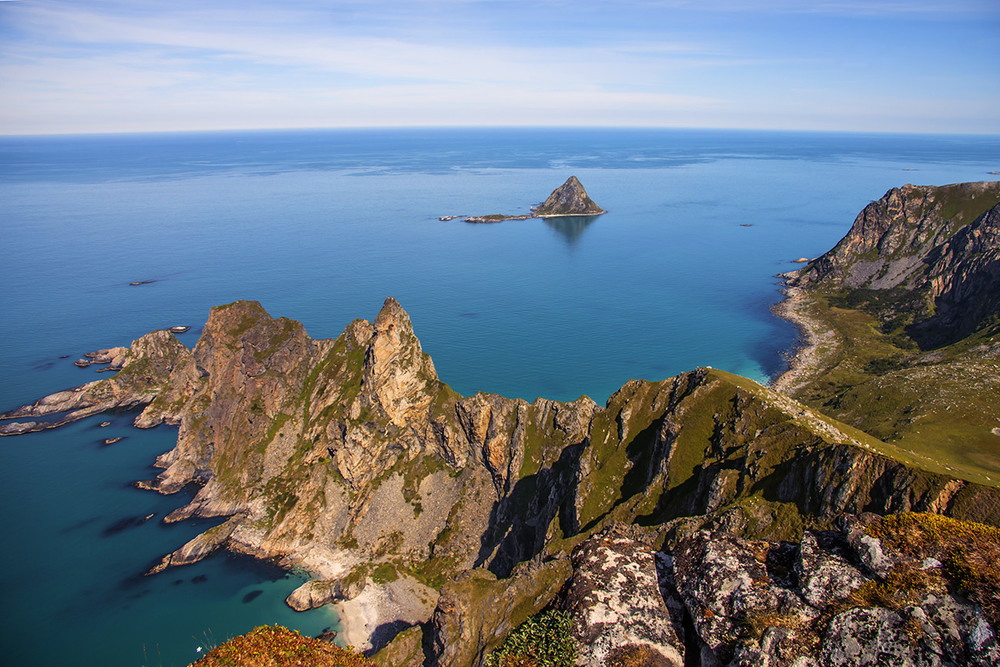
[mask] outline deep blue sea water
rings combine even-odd
[[[765,381],[781,369],[781,352],[796,340],[793,327],[772,317],[768,308],[779,299],[774,274],[793,268],[792,259],[820,255],[844,234],[861,208],[893,186],[994,179],[1000,164],[1000,137],[882,135],[674,130],[436,129],[203,133],[58,137],[0,137],[0,368],[0,411],[100,376],[71,364],[86,351],[127,343],[150,330],[180,323],[194,327],[180,338],[192,346],[211,306],[242,298],[259,300],[271,314],[301,320],[312,337],[336,337],[354,317],[373,318],[389,294],[402,302],[442,379],[464,394],[491,390],[511,397],[571,399],[585,393],[601,403],[630,377],[659,379],[706,364]],[[175,440],[171,428],[140,431],[129,426],[132,415],[115,415],[106,429],[97,417],[54,431],[0,440],[0,494],[5,540],[0,562],[4,623],[0,625],[0,655],[11,665],[183,665],[198,657],[197,651],[262,623],[281,622],[313,635],[336,621],[327,610],[295,614],[281,602],[302,578],[224,555],[146,579],[139,576],[149,565],[208,526],[192,522],[166,527],[157,520],[187,498],[136,491],[129,482],[156,474],[148,465]],[[566,219],[481,225],[438,221],[440,215],[526,212],[572,174],[609,213],[592,221]],[[117,434],[126,439],[106,447],[101,440]]]

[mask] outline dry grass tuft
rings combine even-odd
[[[189,667],[376,667],[375,663],[355,653],[321,640],[304,637],[297,632],[277,625],[273,626],[260,626],[248,633],[234,638],[210,651],[205,657],[194,663]]]
[[[885,545],[914,559],[934,557],[943,564],[941,571],[946,580],[971,600],[981,605],[989,621],[994,625],[1000,622],[1000,529],[990,526],[927,513],[901,513],[884,517],[868,525],[867,530],[869,534],[882,540]],[[900,587],[915,586],[918,582],[900,579],[897,583]],[[891,577],[879,586],[889,585]]]

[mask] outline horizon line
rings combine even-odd
[[[863,135],[927,136],[976,137],[1000,137],[1000,132],[914,131],[828,129],[778,128],[745,127],[643,125],[549,125],[545,124],[529,125],[401,125],[352,125],[330,126],[270,126],[239,128],[211,128],[124,130],[29,132],[0,133],[2,139],[18,138],[130,136],[185,134],[204,134],[227,133],[345,131],[410,130],[608,130],[633,131],[701,131],[828,134]]]

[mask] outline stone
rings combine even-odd
[[[612,534],[590,538],[575,550],[572,559],[574,571],[564,605],[573,618],[573,633],[582,648],[576,664],[597,667],[631,656],[643,656],[641,664],[684,667],[684,644],[660,592],[655,555],[648,546],[629,538]]]
[[[307,611],[338,600],[354,598],[360,592],[363,582],[358,585],[349,585],[345,587],[340,580],[309,580],[288,595],[285,601],[288,606],[297,611]]]
[[[858,667],[888,665],[903,667],[942,665],[941,658],[931,651],[921,650],[904,625],[904,619],[897,613],[881,607],[852,609],[836,616],[832,619],[825,634],[820,656],[820,664],[826,667]]]
[[[818,612],[807,607],[796,592],[773,584],[766,567],[768,553],[775,545],[724,535],[713,535],[703,529],[682,540],[674,551],[674,574],[677,590],[682,598],[701,641],[722,664],[732,659],[738,638],[747,626],[769,619],[774,619],[768,625],[798,626],[809,622]]]
[[[843,556],[828,549],[821,549],[814,533],[806,531],[800,544],[798,558],[795,564],[795,571],[803,597],[809,605],[821,609],[847,597],[867,580],[858,569],[851,565]]]

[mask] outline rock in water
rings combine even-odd
[[[546,200],[534,210],[535,215],[540,217],[551,216],[582,215],[599,215],[606,212],[591,199],[577,177],[571,175],[564,184],[552,192]]]

